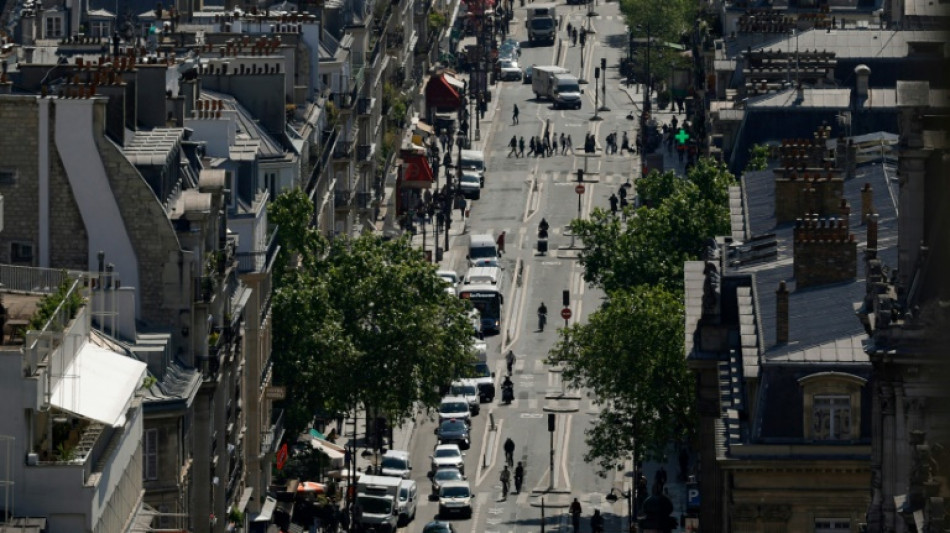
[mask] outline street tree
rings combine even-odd
[[[558,341],[547,357],[547,363],[563,365],[563,379],[573,387],[588,389],[603,405],[599,416],[585,432],[585,440],[588,447],[584,460],[598,465],[601,474],[618,467],[628,458],[640,459],[662,455],[669,443],[683,438],[692,424],[692,380],[685,365],[683,328],[684,312],[680,297],[661,287],[640,285],[629,289],[610,293],[607,302],[589,317],[586,323],[573,325],[562,330]]]
[[[418,407],[434,407],[439,402],[439,388],[454,377],[465,374],[473,361],[471,327],[465,302],[449,295],[434,268],[406,239],[387,241],[369,233],[355,238],[339,237],[330,241],[302,225],[284,220],[284,216],[298,211],[313,212],[298,198],[278,198],[284,209],[275,209],[280,241],[288,245],[280,252],[300,260],[287,268],[273,294],[275,375],[287,388],[286,417],[291,429],[303,430],[316,412],[345,413],[361,406],[396,425],[415,413]],[[304,234],[285,236],[285,227]]]
[[[633,38],[645,40],[649,38],[651,43],[649,56],[650,70],[654,80],[664,80],[674,66],[680,66],[679,54],[666,49],[665,43],[679,43],[689,31],[695,19],[695,3],[688,0],[671,0],[660,2],[649,0],[621,0],[620,9]],[[639,70],[646,68],[646,47],[638,47],[636,53]]]
[[[682,291],[684,262],[700,258],[708,239],[729,232],[728,188],[735,180],[722,164],[704,158],[694,166],[686,179],[667,173],[653,173],[637,181],[637,190],[646,206],[635,210],[628,206],[626,222],[604,210],[596,209],[588,219],[574,219],[569,226],[583,242],[584,248],[579,258],[584,270],[585,281],[601,288],[607,293],[643,284],[660,285],[678,294]]]

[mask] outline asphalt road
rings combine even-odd
[[[582,73],[580,46],[571,47],[569,41],[530,48],[524,29],[524,8],[517,8],[511,26],[514,37],[522,41],[521,66],[558,64],[588,80],[581,110],[553,110],[549,101],[536,101],[528,83],[500,82],[494,86],[490,112],[480,124],[480,141],[474,144],[486,152],[486,184],[480,200],[473,202],[467,233],[506,233],[506,252],[502,258],[506,287],[504,333],[488,338],[490,360],[499,384],[506,371],[502,355],[509,347],[518,355],[513,374],[516,399],[509,407],[500,404],[500,387],[496,402],[482,405],[481,414],[473,419],[471,449],[466,452],[466,474],[475,494],[472,519],[450,519],[458,533],[495,533],[540,531],[543,499],[546,531],[571,531],[566,507],[576,496],[584,507],[582,531],[589,532],[588,518],[596,507],[607,517],[607,532],[625,530],[627,523],[624,500],[612,505],[603,499],[612,487],[622,488],[626,479],[621,471],[601,479],[584,461],[583,432],[599,411],[596,401],[584,392],[564,388],[559,370],[543,364],[544,356],[557,340],[556,328],[565,324],[560,317],[562,290],[570,290],[571,322],[582,320],[598,307],[602,294],[585,285],[575,250],[563,249],[573,244],[564,227],[573,218],[587,215],[593,208],[608,208],[608,196],[633,178],[640,160],[632,155],[604,155],[602,150],[606,133],[627,131],[633,142],[636,122],[625,117],[634,109],[629,97],[619,89],[619,60],[625,54],[626,29],[616,3],[595,6],[598,15],[589,20],[596,33],[588,36]],[[411,441],[413,476],[420,486],[417,518],[402,530],[419,533],[425,524],[437,516],[438,502],[430,498],[429,457],[436,442],[433,418],[418,420]],[[507,158],[510,136],[541,135],[547,125],[557,135],[570,133],[574,146],[581,148],[588,130],[597,135],[599,154],[588,159],[565,154],[547,158]],[[522,493],[502,496],[499,475],[505,456],[500,446],[509,435],[516,443],[515,460],[526,464],[526,480]],[[594,66],[607,59],[607,111],[598,112],[600,120],[594,120]],[[586,8],[560,4],[558,8],[562,21],[559,37],[566,37],[566,23],[587,25]],[[456,237],[444,266],[463,273],[467,236]],[[543,217],[550,223],[549,254],[537,254],[537,225]],[[549,309],[547,328],[538,332],[536,309],[542,300]],[[576,194],[576,170],[588,166],[583,195]],[[547,413],[556,413],[556,431],[548,433]],[[520,124],[512,125],[512,107],[516,102],[520,109]]]

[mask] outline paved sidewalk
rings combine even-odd
[[[628,96],[631,106],[628,110],[634,118],[632,128],[634,134],[639,134],[639,117],[641,112],[643,99],[643,86],[638,84],[628,87],[620,82],[618,88]],[[673,113],[671,104],[665,110],[660,110],[656,98],[655,91],[651,96],[651,116],[662,129],[662,124],[670,124],[675,115],[680,124],[687,119],[684,113]],[[681,162],[675,149],[671,152],[667,152],[665,140],[655,153],[663,153],[663,170],[673,170],[680,175],[685,175],[685,165],[688,158],[684,155]],[[637,137],[631,136],[631,143]]]

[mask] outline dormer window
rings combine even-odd
[[[55,38],[59,38],[63,36],[63,18],[58,15],[52,15],[45,18],[45,38],[50,39]]]
[[[866,384],[866,380],[856,375],[840,372],[819,372],[799,379],[799,383],[803,390],[803,418],[804,438],[813,441],[849,441],[859,439],[860,432],[861,393]]]

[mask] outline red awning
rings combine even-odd
[[[461,98],[459,93],[451,83],[445,79],[444,74],[439,76],[431,77],[426,86],[425,93],[426,105],[431,110],[457,110],[461,105]]]
[[[425,155],[421,154],[403,153],[402,157],[404,161],[404,170],[401,182],[401,187],[410,188],[430,188],[434,178],[432,170]]]

